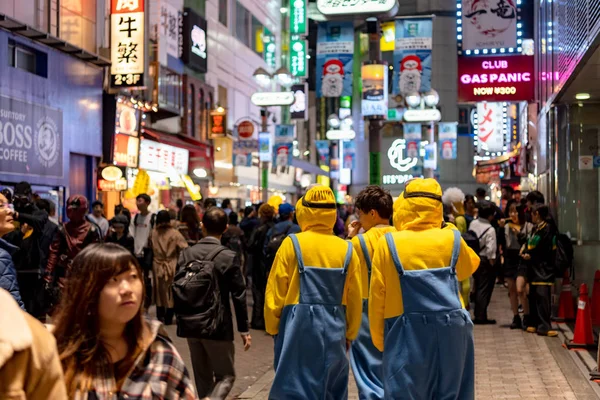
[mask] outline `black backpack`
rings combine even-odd
[[[283,242],[287,237],[291,228],[292,228],[293,224],[290,224],[285,231],[272,235],[265,247],[265,256],[266,260],[265,263],[268,271],[270,271],[276,255]]]
[[[555,269],[558,278],[562,278],[566,270],[570,272],[571,278],[574,278],[572,269],[574,257],[574,251],[572,243],[570,238],[565,234],[558,233],[556,236]]]
[[[463,239],[470,248],[478,255],[479,255],[482,249],[480,243],[481,238],[493,227],[488,227],[479,237],[474,231],[470,230],[461,235]]]
[[[218,271],[214,263],[214,259],[227,248],[220,245],[202,259],[189,262],[186,266],[178,271],[175,275],[172,287],[174,303],[174,309],[177,316],[177,336],[187,338],[209,337],[215,334],[223,321],[224,313],[224,306],[221,299],[221,293],[218,280]]]

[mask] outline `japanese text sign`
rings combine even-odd
[[[111,66],[110,70],[111,78],[111,86],[116,88],[137,87],[144,85],[145,56],[145,35],[144,28],[145,24],[144,11],[144,0],[112,0],[111,31]]]
[[[308,73],[308,65],[306,55],[308,54],[307,50],[308,44],[306,40],[302,40],[297,36],[293,36],[291,40],[290,53],[290,60],[291,72],[292,76],[297,77],[307,77]]]
[[[188,173],[189,154],[188,150],[148,140],[142,140],[140,147],[140,151],[139,168],[152,171],[167,173],[174,172],[181,175]]]
[[[502,152],[504,147],[505,137],[504,129],[505,127],[505,123],[504,112],[502,103],[477,103],[477,114],[478,128],[477,132],[478,144],[478,152]]]
[[[518,4],[517,0],[488,0],[484,1],[476,0],[462,0],[457,14],[459,18],[461,30],[459,32],[459,39],[462,39],[462,50],[470,50],[500,48],[513,48],[517,47],[517,34]]]
[[[308,0],[292,0],[290,3],[291,8],[290,13],[290,30],[292,35],[304,35],[308,33],[307,15],[307,6]]]
[[[458,102],[499,101],[529,101],[534,99],[534,56],[511,55],[509,56],[472,57],[458,56]]]
[[[276,66],[276,45],[275,41],[276,41],[275,37],[267,28],[263,28],[262,39],[264,47],[263,48],[263,58],[266,63],[270,69],[274,69]]]
[[[210,114],[211,124],[211,128],[210,133],[211,139],[222,137],[226,136],[226,130],[227,114],[224,112],[212,111]]]
[[[133,137],[125,134],[115,133],[114,156],[114,161],[117,166],[121,166],[134,168],[138,168],[139,148],[140,139],[139,138]]]

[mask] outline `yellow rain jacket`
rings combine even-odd
[[[305,266],[310,266],[326,268],[342,268],[348,249],[347,242],[333,234],[333,228],[337,218],[337,211],[333,209],[310,208],[302,206],[302,201],[298,200],[296,207],[296,216],[302,232],[297,235],[304,259]],[[284,307],[290,305],[298,304],[300,283],[298,265],[292,241],[288,236],[283,242],[275,258],[269,277],[266,290],[264,314],[267,334],[278,335],[281,315]],[[348,268],[343,295],[342,304],[346,306],[346,315],[347,327],[346,338],[354,341],[360,329],[362,308],[362,293],[360,263],[355,251],[353,251],[352,258]],[[326,186],[315,186],[308,191],[304,197],[307,201],[315,203],[335,203],[333,192]]]
[[[391,226],[376,226],[363,234],[364,239],[368,249],[370,259],[373,261],[373,258],[379,239],[387,233],[396,231],[395,227]],[[359,258],[361,269],[362,295],[363,299],[368,299],[369,295],[369,288],[368,267],[360,243],[358,236],[355,236],[352,240],[352,244],[355,251]]]
[[[394,225],[398,232],[392,233],[400,260],[405,270],[413,270],[449,267],[454,237],[452,231],[456,227],[449,225],[443,229],[443,206],[441,201],[425,197],[428,194],[441,197],[442,191],[438,182],[433,179],[417,179],[409,183],[405,189],[408,193],[422,192],[425,196],[406,198],[401,194],[394,204]],[[385,238],[381,238],[377,246],[373,262],[369,300],[369,321],[373,343],[380,351],[384,351],[384,328],[386,319],[402,315],[404,311],[399,277]],[[468,278],[478,269],[480,260],[473,250],[462,240],[456,269],[459,282]]]

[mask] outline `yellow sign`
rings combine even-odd
[[[393,21],[382,23],[381,27],[383,34],[381,38],[380,45],[382,52],[391,51],[395,51],[395,35],[396,23],[397,22]]]
[[[141,194],[147,193],[150,185],[150,177],[146,171],[142,169],[140,169],[137,174],[134,183],[132,190],[134,196],[138,197],[137,196]]]
[[[327,176],[322,175],[318,175],[317,178],[317,183],[328,187],[330,186],[330,178]],[[331,171],[330,170],[329,166],[323,165],[319,167],[321,168],[321,169],[327,172]]]
[[[189,175],[181,175],[181,178],[192,200],[197,201],[202,199],[202,195],[201,195],[199,186],[194,183]]]

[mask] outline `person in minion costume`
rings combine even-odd
[[[283,242],[275,258],[267,284],[265,304],[266,331],[275,338],[275,355],[274,359],[275,375],[269,399],[303,400],[346,399],[348,395],[349,366],[346,354],[351,341],[357,337],[361,324],[362,302],[362,289],[360,263],[351,243],[337,237],[332,233],[337,216],[335,197],[331,188],[319,185],[309,189],[296,205],[296,216],[302,232],[288,236]]]
[[[408,399],[467,400],[474,399],[474,356],[473,325],[460,296],[458,282],[467,279],[479,267],[479,258],[462,239],[459,231],[451,225],[445,225],[443,219],[442,189],[435,179],[417,179],[409,182],[394,204],[394,225],[399,232],[385,234],[379,241],[373,261],[369,301],[369,320],[373,343],[383,354],[383,376],[385,399]]]
[[[378,186],[373,185],[365,188],[356,196],[355,203],[358,217],[358,221],[353,222],[349,228],[349,236],[360,261],[362,286],[363,310],[361,327],[358,336],[351,346],[350,357],[352,369],[359,393],[359,400],[378,400],[384,398],[384,391],[382,373],[382,353],[373,344],[369,327],[368,314],[368,298],[373,256],[378,241],[385,233],[397,231],[389,223],[393,210],[393,200],[391,194]]]

